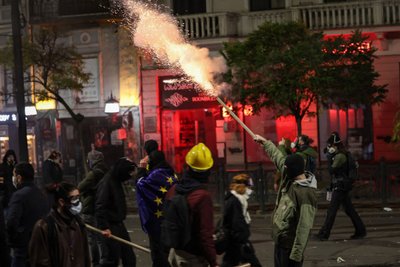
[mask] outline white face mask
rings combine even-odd
[[[82,204],[78,198],[77,200],[73,201],[71,201],[72,206],[69,208],[69,212],[70,211],[72,215],[76,215],[80,214],[80,213],[82,209]]]
[[[336,150],[334,147],[329,147],[328,149],[328,153],[333,154],[337,151]]]
[[[18,184],[17,185],[17,180],[16,176],[13,175],[12,178],[12,182],[15,188],[17,188]]]
[[[253,192],[253,190],[249,188],[246,188],[246,190],[245,194],[248,196],[250,196]]]

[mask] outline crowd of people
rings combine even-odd
[[[136,266],[136,257],[133,247],[129,245],[130,237],[124,222],[127,215],[127,206],[123,184],[129,180],[134,182],[141,226],[148,237],[152,267],[216,266],[231,267],[246,263],[256,267],[261,266],[251,241],[251,218],[248,208],[248,200],[252,194],[253,180],[249,175],[242,173],[233,177],[225,194],[225,202],[220,224],[224,232],[224,251],[216,250],[216,242],[213,201],[207,185],[214,162],[210,149],[204,143],[199,143],[190,149],[185,158],[186,167],[181,177],[176,174],[155,140],[147,140],[144,145],[145,156],[137,164],[126,158],[121,158],[111,167],[105,164],[104,155],[93,146],[87,156],[89,171],[84,179],[76,186],[63,180],[61,152],[53,151],[43,165],[43,184],[38,186],[34,179],[34,170],[31,164],[24,162],[17,163],[15,151],[7,150],[0,168],[0,266],[24,267],[47,266],[58,267],[120,266],[129,267]],[[276,167],[277,171],[274,188],[277,192],[276,203],[272,218],[272,235],[274,243],[274,261],[276,267],[297,267],[303,265],[304,254],[313,224],[317,207],[315,165],[317,153],[310,145],[312,141],[307,135],[301,135],[292,143],[282,139],[277,146],[271,141],[259,135],[255,135],[254,141],[260,144]],[[334,132],[327,141],[327,151],[331,181],[332,198],[324,225],[315,237],[322,241],[328,240],[340,204],[354,224],[355,232],[351,239],[364,238],[367,234],[365,226],[352,205],[350,194],[349,167],[350,154],[346,150],[338,134]],[[173,208],[187,211],[186,215],[176,213],[176,221],[183,220],[187,226],[177,230],[177,240],[172,240],[173,222],[164,216],[174,216]],[[217,262],[217,253],[223,255],[221,264]],[[128,242],[121,242],[115,239],[123,239]]]

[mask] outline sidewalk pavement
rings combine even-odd
[[[350,240],[349,237],[354,233],[354,229],[349,218],[345,215],[343,211],[339,210],[329,241],[320,241],[310,238],[305,254],[304,267],[328,267],[332,266],[349,267],[357,266],[362,267],[400,266],[400,207],[394,207],[392,211],[385,211],[380,207],[372,207],[365,208],[356,207],[366,226],[368,234],[366,238],[359,240]],[[267,214],[252,214],[251,230],[252,232],[251,240],[256,250],[257,255],[263,265],[268,267],[273,266],[273,243],[271,237],[271,213],[267,211]],[[126,225],[131,234],[132,242],[148,247],[147,237],[141,229],[139,219],[136,213],[128,216],[126,221]],[[317,233],[325,218],[326,208],[319,208],[314,224],[312,234]],[[151,266],[150,256],[144,252],[136,251],[137,259],[137,266]],[[216,217],[220,216],[217,212]]]

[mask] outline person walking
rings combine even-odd
[[[305,170],[314,174],[315,174],[317,158],[318,154],[315,150],[315,149],[310,146],[313,141],[309,136],[303,134],[299,136],[298,136],[296,140],[290,145],[295,149],[295,153],[299,154],[305,161]]]
[[[50,213],[46,217],[39,220],[34,226],[29,246],[30,267],[42,266],[73,267],[91,267],[86,229],[79,216],[82,206],[80,199],[79,191],[76,186],[62,181],[61,183],[54,187],[50,193],[54,195],[55,201]]]
[[[262,145],[265,151],[281,173],[282,177],[273,214],[272,236],[275,244],[274,249],[274,261],[275,267],[302,267],[304,259],[304,252],[309,238],[309,234],[313,225],[315,215],[317,207],[317,198],[316,194],[317,182],[315,176],[310,172],[305,171],[305,163],[303,158],[297,154],[293,154],[286,157],[281,152],[271,141],[267,140],[259,135],[255,135],[254,140]]]
[[[45,187],[50,189],[51,191],[51,187],[63,181],[62,159],[61,154],[60,152],[53,150],[50,154],[48,158],[43,162],[43,171],[42,169],[43,177],[43,182]]]
[[[12,195],[16,190],[15,186],[13,184],[12,180],[13,172],[14,168],[17,163],[17,158],[14,150],[9,149],[11,150],[7,150],[3,158],[2,164],[0,166],[0,201],[3,206],[3,208],[6,212],[8,208],[8,205]]]
[[[184,249],[170,249],[169,260],[172,267],[179,267],[190,266],[195,267],[218,266],[213,236],[214,231],[213,220],[213,204],[211,194],[206,188],[210,174],[210,170],[213,165],[213,160],[211,152],[207,146],[201,142],[190,149],[185,158],[187,168],[184,173],[182,179],[167,192],[166,199],[171,199],[177,193],[185,195],[189,206],[191,222],[191,239]]]
[[[107,248],[107,255],[105,255],[104,260],[101,264],[101,266],[118,266],[120,258],[122,260],[123,267],[132,267],[136,266],[136,257],[131,247],[109,238],[112,235],[130,241],[130,237],[124,224],[124,220],[126,219],[127,210],[124,190],[122,184],[124,182],[132,178],[135,172],[136,166],[135,164],[126,158],[120,158],[112,168],[103,178],[98,185],[95,204],[95,216],[98,226],[102,231],[103,236],[106,237],[105,243]]]
[[[95,203],[97,186],[106,173],[107,173],[108,169],[104,161],[104,154],[96,150],[91,150],[88,154],[87,158],[89,167],[90,170],[86,176],[78,185],[82,201],[82,218],[84,223],[88,224],[92,226],[97,226],[95,215]],[[94,267],[99,266],[101,260],[101,256],[106,254],[105,249],[104,239],[101,235],[88,231],[88,238],[91,255],[92,263]],[[103,254],[101,253],[103,250]]]
[[[48,205],[47,198],[42,192],[34,183],[34,170],[31,164],[24,162],[16,164],[13,173],[13,182],[17,190],[12,196],[10,201],[9,208],[6,218],[6,225],[9,244],[12,250],[12,267],[23,267],[28,266],[28,247],[34,225],[37,221],[48,213],[50,208]]]
[[[225,203],[223,215],[223,226],[228,234],[226,244],[227,242],[227,246],[221,266],[224,267],[233,267],[242,264],[249,263],[254,267],[260,267],[261,265],[255,253],[253,246],[249,240],[250,234],[250,224],[251,220],[250,215],[247,209],[248,205],[248,199],[252,192],[251,187],[253,186],[251,177],[246,174],[240,174],[233,177],[229,189],[230,189],[225,198]]]
[[[350,239],[361,239],[365,237],[367,233],[366,228],[360,217],[356,211],[352,203],[351,198],[352,181],[349,175],[349,153],[345,148],[337,132],[333,132],[327,141],[327,149],[329,166],[329,171],[331,175],[331,185],[332,195],[324,223],[316,236],[320,241],[324,241],[328,240],[336,217],[337,212],[340,206],[343,206],[345,213],[351,220],[355,229],[354,234],[350,236]]]
[[[160,238],[161,234],[161,222],[163,218],[162,210],[166,192],[177,182],[177,178],[171,166],[166,162],[164,152],[155,150],[151,152],[148,157],[149,173],[145,176],[139,178],[136,185],[137,202],[139,209],[140,218],[143,231],[148,234],[153,265],[153,267],[169,267],[168,258],[168,250],[163,246]]]

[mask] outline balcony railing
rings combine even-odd
[[[257,29],[260,25],[266,21],[274,22],[297,21],[303,22],[309,29],[316,30],[321,30],[347,28],[356,28],[373,26],[400,25],[400,1],[396,0],[376,0],[372,1],[359,1],[342,3],[313,5],[309,6],[293,7],[285,9],[257,12],[235,13],[213,13],[179,16],[178,20],[185,34],[190,38],[195,39],[237,36],[244,36]]]
[[[31,0],[30,3],[30,18],[32,22],[45,22],[49,20],[58,19],[62,19],[66,17],[80,17],[102,15],[110,13],[110,0],[55,0],[49,1],[35,0]]]

